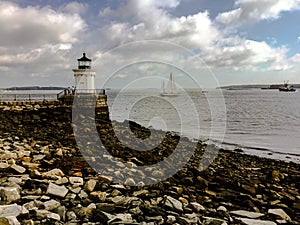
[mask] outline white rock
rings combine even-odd
[[[239,210],[235,211],[231,211],[230,214],[233,214],[239,216],[250,218],[254,219],[264,216],[264,214],[255,212],[252,212],[244,210]]]
[[[226,207],[222,206],[219,206],[217,209],[217,211],[220,211],[227,212],[227,211]]]
[[[200,204],[196,202],[191,202],[190,204],[197,212],[201,211],[205,211],[207,209],[205,207]]]
[[[259,220],[254,219],[240,218],[236,218],[237,220],[242,222],[247,225],[276,225],[276,223],[271,221]]]
[[[68,192],[68,189],[64,186],[59,186],[55,184],[51,183],[50,183],[47,189],[46,194],[48,194],[59,197],[65,197]]]

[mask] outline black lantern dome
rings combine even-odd
[[[78,69],[91,69],[91,62],[92,60],[86,57],[86,53],[83,53],[83,57],[82,57],[79,59],[77,59],[78,63]]]

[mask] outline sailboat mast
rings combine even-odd
[[[171,81],[171,85],[172,83],[171,87],[172,93],[176,93],[177,91],[176,92],[176,87],[174,79],[172,72],[170,75]]]

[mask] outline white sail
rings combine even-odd
[[[176,89],[176,85],[172,73],[171,72],[169,78],[166,89],[164,86],[164,81],[162,84],[161,95],[164,96],[175,96],[179,94]]]

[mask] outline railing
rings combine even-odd
[[[76,90],[72,89],[66,89],[57,94],[57,99],[61,99],[66,96],[80,95],[91,94],[101,95],[105,95],[105,89],[74,89]]]
[[[4,93],[0,94],[0,101],[41,101],[52,100],[56,99],[57,94],[17,94]]]

